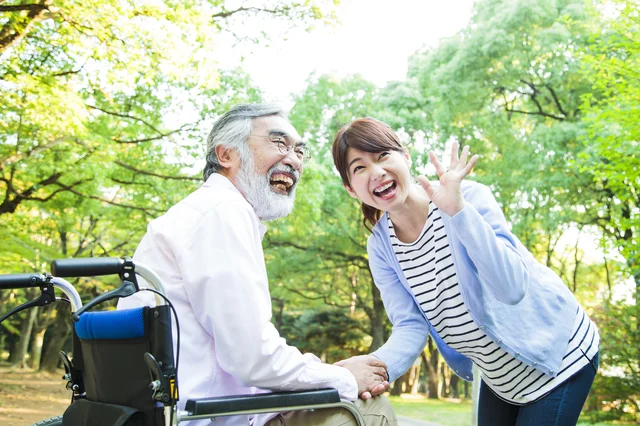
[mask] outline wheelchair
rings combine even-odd
[[[36,306],[46,306],[58,300],[70,302],[73,336],[71,357],[62,351],[60,355],[65,371],[66,388],[72,393],[71,403],[63,415],[41,421],[31,426],[173,426],[185,421],[242,415],[336,408],[345,409],[351,414],[358,426],[364,426],[364,418],[353,403],[341,400],[337,390],[332,389],[240,395],[207,398],[187,399],[184,410],[176,408],[179,397],[179,325],[175,311],[167,298],[160,278],[148,267],[129,258],[78,258],[54,260],[51,264],[51,274],[13,274],[0,276],[0,289],[40,288],[40,296],[15,308],[0,318],[0,322],[25,309]],[[118,275],[122,283],[119,287],[95,298],[84,305],[74,287],[63,278]],[[124,310],[88,311],[106,301],[131,295],[139,291],[155,292],[156,306]],[[177,354],[173,350],[172,323],[177,329]],[[139,288],[137,276],[149,283],[150,288]],[[67,298],[57,298],[54,289],[62,291]]]

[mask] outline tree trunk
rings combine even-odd
[[[406,390],[406,392],[414,395],[418,393],[419,383],[421,368],[421,363],[414,363],[410,370],[410,375],[408,384]]]
[[[28,347],[31,337],[33,326],[39,312],[39,308],[27,309],[27,315],[21,326],[20,337],[16,347],[15,355],[13,358],[13,364],[21,368],[26,368],[26,358]]]
[[[403,385],[405,381],[405,377],[410,372],[406,372],[406,373],[396,379],[393,383],[393,387],[390,392],[390,395],[395,396],[399,396],[402,394],[403,390]]]
[[[445,398],[449,397],[450,390],[449,388],[449,384],[447,376],[447,367],[445,362],[440,363],[440,374],[441,378],[440,393],[440,397]]]
[[[451,372],[450,380],[449,383],[450,397],[455,398],[459,398],[458,388],[459,378],[455,373]]]
[[[26,365],[36,370],[40,369],[44,337],[46,329],[42,328],[37,329],[32,331],[32,340],[29,352],[30,355]]]
[[[372,278],[370,281],[373,307],[369,316],[371,330],[372,342],[369,348],[369,352],[373,352],[383,345],[387,337],[385,334],[384,319],[386,314],[380,293]]]
[[[69,320],[70,311],[69,306],[60,304],[57,307],[55,320],[51,327],[50,335],[49,335],[44,347],[41,365],[41,369],[50,372],[55,372],[59,364],[59,354],[71,331]]]
[[[428,343],[428,347],[429,357],[428,362],[425,363],[427,367],[428,387],[428,399],[438,399],[438,389],[439,385],[438,372],[438,352],[431,338],[429,336]]]

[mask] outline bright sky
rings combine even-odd
[[[337,12],[340,23],[333,28],[321,27],[310,32],[296,31],[290,32],[288,40],[273,40],[270,47],[262,46],[253,47],[251,53],[247,54],[242,67],[250,73],[255,84],[264,90],[268,101],[290,104],[292,94],[300,93],[305,87],[307,78],[314,70],[319,74],[331,73],[339,75],[360,74],[369,80],[381,86],[391,80],[403,80],[406,74],[408,56],[422,47],[435,45],[439,39],[453,35],[469,23],[473,0],[343,0]],[[238,57],[238,49],[223,53],[228,57]]]

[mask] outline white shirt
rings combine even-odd
[[[152,221],[133,258],[147,265],[161,277],[168,297],[174,305],[179,318],[181,343],[178,376],[180,397],[179,409],[183,409],[187,399],[260,392],[257,388],[272,390],[301,390],[331,387],[338,390],[342,398],[353,400],[357,399],[357,382],[348,369],[322,363],[315,355],[301,353],[297,348],[287,345],[271,322],[272,308],[264,257],[261,242],[266,230],[247,201],[226,177],[214,173],[200,188],[174,206],[164,215]],[[274,415],[259,415],[250,420],[248,416],[222,417],[215,420],[215,425],[261,425]],[[142,292],[119,302],[118,309],[154,304],[151,292]],[[208,420],[184,423],[203,425],[213,424]],[[174,323],[174,352],[176,348],[176,332]]]

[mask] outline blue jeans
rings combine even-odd
[[[497,397],[485,383],[481,382],[479,401],[478,420],[478,426],[575,426],[594,379],[598,365],[600,355],[596,354],[589,364],[584,367],[577,373],[544,397],[533,403],[522,406],[511,404]]]

